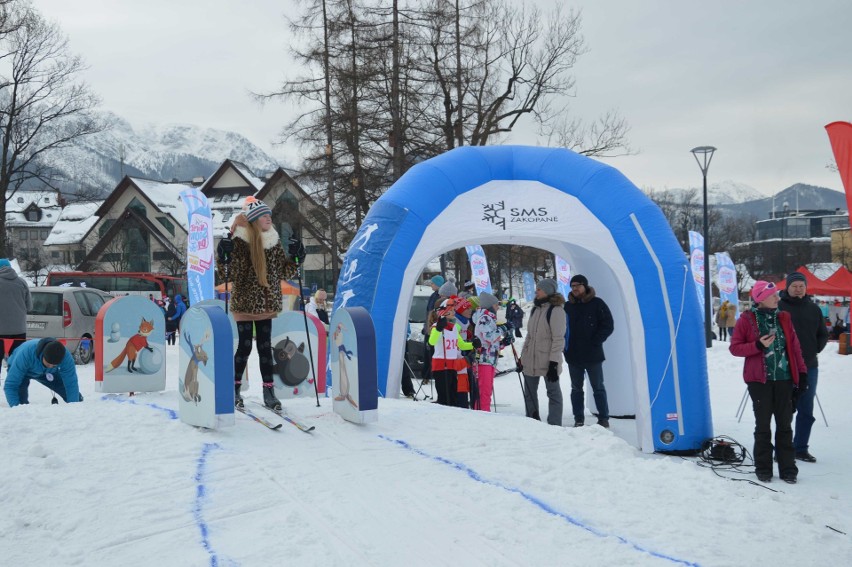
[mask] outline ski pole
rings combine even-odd
[[[302,259],[295,255],[294,259],[297,265],[297,273],[299,284],[299,296],[303,314],[306,337],[306,341],[308,345],[310,366],[315,392],[317,407],[320,407],[318,392],[317,381],[313,358],[312,347],[310,336],[303,292],[301,261]]]
[[[518,356],[513,341],[511,344],[513,354],[516,364],[516,370],[518,374],[519,380],[524,398],[525,402],[525,406],[527,409],[531,407],[532,403],[529,398],[528,393],[524,385],[523,380],[522,373],[520,369],[520,360]],[[527,410],[527,417],[532,417]]]

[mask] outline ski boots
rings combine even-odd
[[[235,406],[240,408],[244,408],[244,399],[240,394],[240,390],[241,384],[236,382],[235,387]]]
[[[263,397],[264,405],[271,409],[275,411],[282,411],[282,405],[275,395],[273,383],[263,383]]]

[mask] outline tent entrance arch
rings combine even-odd
[[[380,392],[386,396],[398,396],[411,293],[424,265],[438,254],[470,244],[519,244],[543,249],[567,259],[575,271],[583,273],[612,310],[616,329],[606,344],[605,371],[611,414],[636,414],[638,442],[644,451],[677,451],[698,449],[703,441],[712,436],[702,318],[686,258],[659,209],[615,169],[566,150],[507,146],[459,148],[415,166],[374,204],[349,248],[338,283],[334,307],[361,305],[370,311],[376,328]]]

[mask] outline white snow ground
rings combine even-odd
[[[31,384],[31,405],[9,409],[0,401],[0,436],[3,458],[0,498],[0,564],[13,566],[263,566],[275,564],[320,566],[548,565],[852,565],[852,413],[852,356],[840,356],[835,342],[820,356],[819,394],[830,428],[818,413],[810,444],[817,464],[800,463],[799,484],[790,486],[776,479],[765,487],[753,482],[754,474],[701,468],[696,459],[644,454],[635,447],[635,422],[613,419],[611,431],[596,426],[559,428],[523,418],[523,399],[516,373],[496,379],[497,413],[468,411],[406,400],[380,399],[378,423],[358,427],[335,416],[328,398],[291,400],[285,405],[293,416],[317,427],[308,435],[288,425],[274,433],[238,413],[235,427],[214,431],[197,430],[175,419],[178,347],[169,347],[167,391],[126,398],[94,393],[94,366],[79,367],[85,403],[52,405],[46,388]],[[734,417],[743,394],[742,361],[729,355],[726,343],[716,343],[709,353],[714,432],[731,436],[751,450],[753,422],[750,403],[740,424]],[[563,389],[566,399],[565,423],[571,422],[566,369]],[[501,364],[512,366],[510,353]]]

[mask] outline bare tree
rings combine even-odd
[[[167,250],[170,254],[167,260],[160,261],[160,269],[164,270],[168,275],[185,277],[187,273],[187,241],[186,237],[179,237],[174,243],[172,249]]]
[[[5,73],[0,74],[0,195],[0,252],[6,248],[4,224],[6,203],[25,182],[39,181],[53,188],[48,160],[52,151],[66,146],[79,137],[104,130],[104,125],[91,112],[100,101],[78,77],[85,66],[80,57],[70,53],[67,39],[56,24],[46,22],[34,8],[25,2],[12,2],[1,5],[10,31],[0,36],[0,60],[5,60]]]
[[[106,264],[110,267],[111,271],[118,272],[125,272],[130,271],[131,261],[131,243],[126,231],[121,231],[104,247],[99,260],[102,264]]]
[[[549,121],[554,114],[567,115],[566,108],[550,109],[572,93],[574,81],[570,71],[584,50],[579,14],[557,10],[544,15],[529,3],[518,4],[502,0],[437,0],[381,3],[369,0],[304,0],[302,14],[288,22],[294,35],[292,51],[304,72],[287,78],[276,91],[255,95],[260,102],[283,98],[296,103],[302,112],[282,130],[282,141],[297,141],[305,151],[298,178],[332,214],[331,225],[339,223],[354,232],[373,202],[413,164],[460,145],[485,145],[501,139],[523,119]],[[569,143],[590,155],[613,155],[626,150],[627,123],[613,111],[588,127],[575,121]]]
[[[567,148],[589,157],[611,157],[634,154],[634,150],[630,147],[627,136],[630,130],[628,123],[617,111],[611,110],[591,123],[585,122],[577,118],[569,118],[561,114],[554,120],[543,123],[541,133],[547,136],[548,145],[555,145]]]

